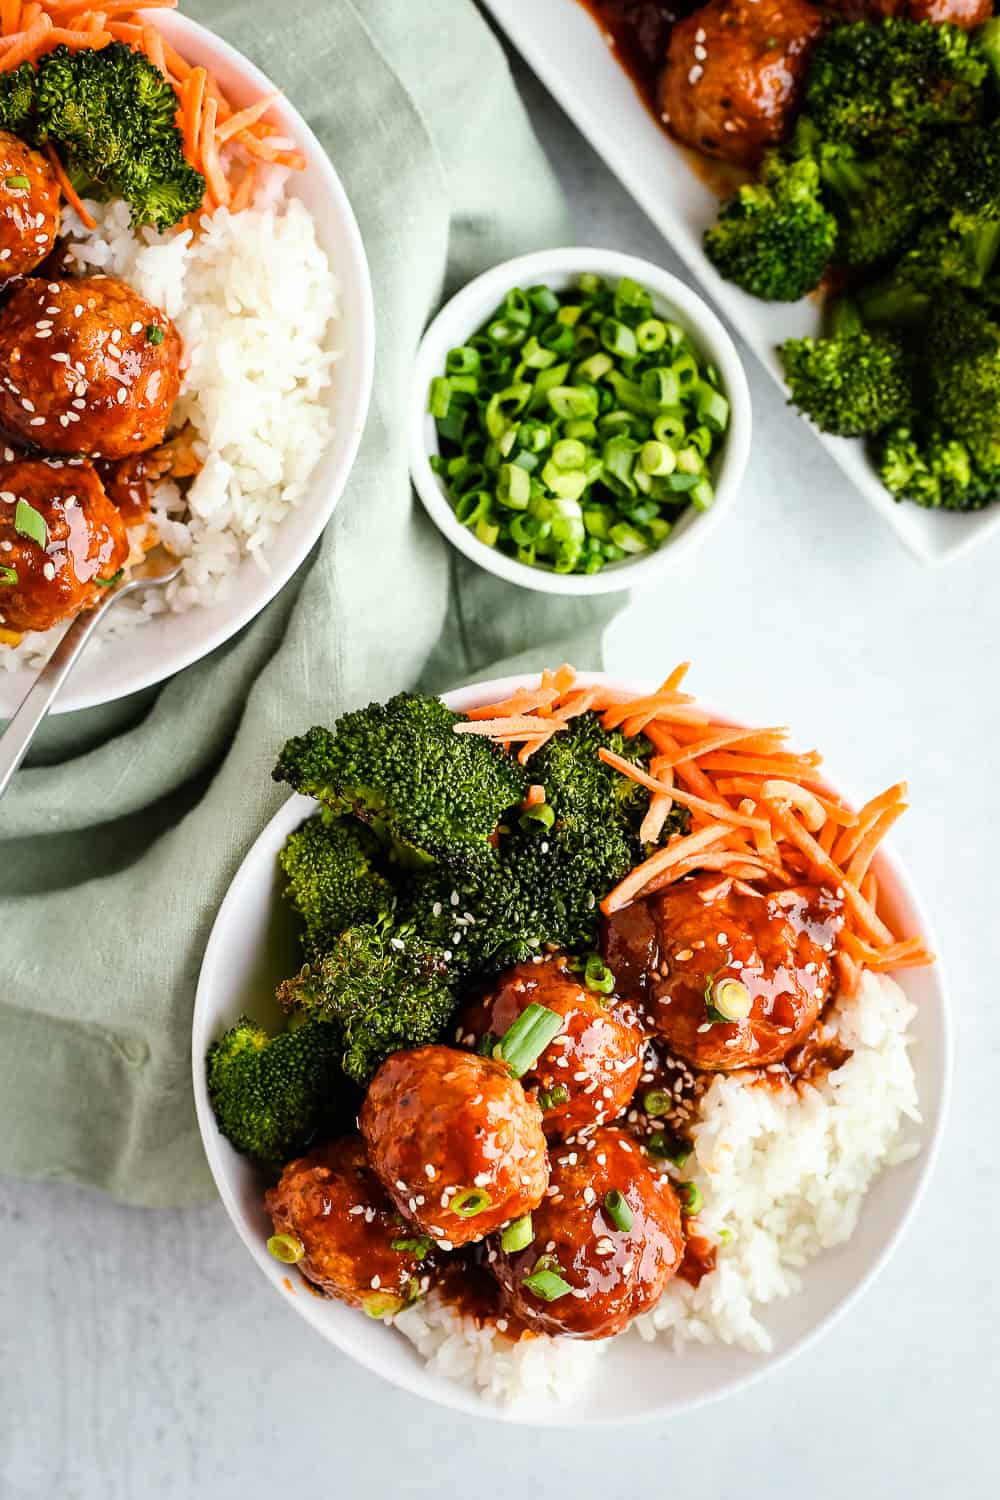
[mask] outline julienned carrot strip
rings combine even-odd
[[[677,766],[683,761],[701,760],[703,756],[721,748],[762,733],[774,733],[775,731],[762,731],[730,728],[718,732],[700,741],[678,747],[670,763]]]
[[[564,722],[581,715],[591,709],[598,695],[598,689],[593,687],[569,694],[553,711],[552,717]]]
[[[660,754],[662,758],[663,769],[676,768],[677,778],[697,794],[710,799],[716,794],[714,786],[695,762],[687,760],[676,760],[672,758],[679,747],[675,738],[660,725],[652,723],[647,727],[646,736]]]
[[[231,191],[227,180],[221,168],[215,141],[215,134],[218,111],[217,101],[210,97],[205,103],[199,142],[199,151],[203,173],[210,192],[220,206],[228,206],[231,199]]]
[[[45,0],[45,9],[60,21],[65,21],[92,8],[93,0]],[[101,0],[101,7],[107,15],[123,16],[137,10],[135,0]],[[177,0],[143,0],[140,10],[145,11],[155,9],[176,9]]]
[[[100,50],[111,43],[113,39],[111,33],[107,31],[75,30],[53,27],[46,35],[41,46],[34,55],[37,56],[59,45],[65,46],[70,50]]]
[[[546,800],[545,786],[538,784],[531,784],[522,804],[525,809],[543,804]]]
[[[185,154],[191,162],[196,161],[201,132],[201,121],[207,76],[206,70],[202,67],[195,67],[191,72],[184,85],[182,92],[182,111]]]
[[[549,726],[545,722],[522,713],[513,713],[505,716],[482,720],[469,720],[456,722],[453,727],[455,733],[481,735],[492,738],[505,738],[518,733],[527,733],[537,735],[547,732],[550,727],[555,731],[555,726]]]
[[[664,686],[666,690],[673,690],[677,689],[686,677],[691,665],[688,660],[677,665],[669,675],[666,680]]]
[[[898,819],[906,809],[907,804],[900,802],[885,809],[859,844],[845,872],[848,880],[859,885],[865,877],[877,849],[888,830]]]
[[[36,50],[53,27],[52,21],[48,15],[42,14],[27,27],[0,58],[0,73],[11,71],[18,67],[21,63],[34,57]]]
[[[858,924],[872,940],[883,945],[892,942],[892,934],[861,894],[829,855],[791,812],[780,804],[772,804],[772,821],[801,852],[816,870],[834,883],[836,889],[843,892],[843,898]]]
[[[742,757],[736,754],[721,751],[699,757],[699,763],[706,772],[719,771],[743,773],[755,772],[767,777],[782,777],[799,782],[810,787],[820,787],[824,784],[820,775],[812,765],[803,764],[795,771],[787,764],[773,758],[759,757]]]
[[[558,691],[554,688],[533,690],[519,689],[506,699],[481,707],[469,710],[467,716],[471,721],[498,719],[513,715],[525,715],[541,707],[553,704],[558,700]]]
[[[44,148],[65,199],[75,211],[86,228],[91,229],[96,228],[96,222],[85,207],[67,175],[53,145],[50,141]]]
[[[609,915],[627,905],[655,877],[690,854],[709,848],[732,832],[725,823],[710,823],[696,833],[672,842],[664,849],[658,851],[637,867],[601,902],[601,909],[605,915]]]
[[[541,736],[526,738],[519,751],[517,758],[520,765],[526,766],[531,756],[545,745],[556,731],[556,726],[549,730]]]
[[[704,800],[675,788],[670,795],[682,805],[707,816],[740,826],[768,830],[766,820],[734,810],[718,799]],[[602,747],[598,752],[600,758],[611,767],[653,792],[666,793],[670,790],[660,782],[629,761]]]
[[[0,29],[4,37],[12,35],[20,29],[21,0],[0,0]]]
[[[664,825],[673,805],[672,792],[659,792],[652,795],[640,828],[640,841],[644,844],[653,844],[659,841]],[[674,772],[670,767],[661,768],[661,758],[655,755],[650,759],[650,769],[653,775],[667,787],[674,788]]]
[[[860,889],[863,896],[873,908],[877,909],[879,889],[878,879],[873,870],[869,869],[860,883]]]
[[[859,966],[841,947],[834,954],[834,965],[837,971],[840,987],[845,994],[850,997],[856,994],[859,986],[861,971]]]
[[[251,132],[246,132],[239,138],[239,144],[252,155],[270,163],[302,168],[305,160],[301,153],[272,146],[266,142],[257,138]]]
[[[706,725],[710,724],[710,716],[686,695],[667,693],[659,693],[649,698],[634,700],[625,704],[611,707],[603,715],[604,728],[610,730],[620,727],[629,720],[645,717],[649,722],[654,718],[662,718],[668,721],[676,718],[677,722]]]
[[[144,25],[142,29],[142,44],[143,50],[148,58],[161,74],[168,76],[168,69],[161,36],[159,32],[152,26]]]
[[[831,854],[834,842],[838,831],[836,823],[829,818],[818,835],[818,841],[821,847],[827,854]]]
[[[244,174],[233,193],[230,209],[234,214],[242,211],[249,206],[252,200],[256,184],[257,169],[255,163],[251,161],[247,165]]]
[[[20,21],[20,26],[22,31],[27,30],[31,25],[42,13],[42,5],[33,1],[23,6]]]
[[[230,116],[217,131],[217,142],[220,146],[233,137],[255,125],[281,95],[281,90],[275,90],[252,105]]]
[[[839,839],[834,851],[835,858],[841,863],[846,863],[852,858],[860,843],[877,821],[880,814],[887,808],[906,799],[908,789],[905,781],[890,787],[864,805],[858,813],[855,825]]]

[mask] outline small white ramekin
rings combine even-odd
[[[538,252],[501,263],[473,280],[446,304],[427,328],[417,352],[408,411],[411,477],[422,502],[439,529],[456,548],[484,569],[517,585],[542,592],[569,595],[593,595],[644,585],[688,557],[722,522],[737,496],[749,453],[752,420],[750,396],[745,374],[734,344],[718,317],[689,286],[651,262],[608,249],[569,247]],[[613,563],[596,574],[560,574],[545,566],[530,566],[485,544],[459,522],[429,460],[438,450],[435,424],[427,409],[431,378],[443,373],[448,350],[465,342],[479,328],[513,288],[544,284],[560,291],[585,271],[613,281],[629,276],[650,290],[657,313],[682,325],[704,357],[717,367],[731,410],[730,426],[711,470],[716,499],[706,512],[689,506],[661,548]]]

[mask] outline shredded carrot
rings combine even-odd
[[[491,738],[511,738],[519,734],[527,733],[533,736],[555,731],[556,726],[552,726],[550,731],[544,723],[525,714],[512,714],[507,716],[477,721],[470,720],[457,722],[454,727],[456,733],[481,735]]]
[[[528,808],[544,804],[546,800],[546,795],[545,786],[538,784],[532,784],[529,788],[522,804],[524,808]]]
[[[687,674],[692,664],[688,660],[677,665],[669,675],[665,682],[664,686],[666,690],[675,690],[680,687]]]
[[[142,30],[142,49],[151,62],[164,76],[168,76],[168,69],[161,35],[152,25],[143,25]]]
[[[550,706],[558,701],[559,695],[558,690],[553,687],[534,690],[520,689],[506,699],[492,704],[470,710],[467,716],[472,721],[487,720],[515,715],[524,715],[543,707]]]
[[[43,14],[30,24],[13,42],[0,59],[0,73],[14,70],[25,61],[33,59],[40,45],[53,27],[50,16]]]
[[[218,111],[217,101],[211,97],[206,100],[203,111],[201,132],[199,140],[199,152],[202,170],[210,193],[219,206],[228,206],[231,199],[231,192],[229,184],[222,170],[216,145],[215,136]]]
[[[681,805],[737,825],[766,830],[769,826],[765,819],[752,816],[733,809],[720,799],[706,801],[673,787],[671,794]],[[639,784],[654,792],[663,793],[667,790],[661,782],[627,760],[602,746],[597,753],[604,762]]]
[[[85,207],[67,175],[53,145],[50,141],[44,148],[65,199],[88,229],[96,228],[96,222]]]
[[[605,915],[609,915],[627,905],[648,886],[649,882],[686,857],[715,845],[731,831],[725,823],[709,823],[697,832],[677,840],[652,855],[632,871],[601,903],[601,909]]]
[[[847,879],[860,886],[867,873],[876,850],[888,830],[898,819],[906,809],[907,803],[899,802],[885,809],[858,845],[846,870]]]
[[[255,163],[249,162],[243,176],[234,190],[230,207],[232,213],[239,213],[251,203],[256,186],[257,170]]]
[[[265,96],[253,105],[230,116],[217,131],[217,142],[220,146],[235,136],[257,123],[280,96],[280,91],[276,90],[269,95]]]
[[[21,0],[0,0],[0,30],[5,38],[19,30],[21,7]]]

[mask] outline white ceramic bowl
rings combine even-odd
[[[341,306],[335,338],[340,351],[328,397],[333,427],[329,445],[311,479],[309,493],[281,526],[267,548],[268,574],[249,558],[243,561],[223,602],[177,615],[165,614],[134,631],[124,642],[90,649],[82,658],[52,710],[58,714],[111,701],[164,680],[220,646],[258,614],[296,572],[324,528],[342,494],[355,458],[367,415],[374,367],[375,329],[373,300],[367,260],[355,217],[340,179],[316,136],[291,104],[282,99],[275,107],[276,117],[306,157],[306,170],[295,174],[292,189],[314,216],[318,238],[341,284]],[[186,59],[208,66],[235,104],[242,107],[274,89],[267,77],[224,41],[177,12],[157,11],[150,15],[167,39]],[[0,670],[0,721],[9,716],[31,684],[33,674],[22,668],[10,673]]]
[[[340,1303],[311,1295],[294,1274],[267,1254],[269,1221],[263,1209],[261,1181],[256,1171],[218,1132],[207,1095],[203,1062],[208,1045],[243,1011],[271,1026],[279,1020],[273,988],[298,965],[295,932],[278,890],[277,855],[289,833],[315,809],[311,800],[293,795],[271,821],[246,856],[221,907],[205,953],[194,1010],[192,1044],[194,1093],[203,1145],[220,1194],[238,1234],[277,1293],[330,1342],[391,1382],[450,1408],[474,1415],[536,1425],[587,1427],[645,1417],[674,1415],[734,1391],[779,1365],[819,1335],[861,1294],[892,1253],[916,1208],[931,1173],[946,1114],[952,1064],[952,1022],[941,963],[896,975],[916,1009],[912,1056],[923,1115],[917,1157],[886,1170],[871,1188],[856,1233],[846,1245],[824,1254],[806,1268],[800,1293],[765,1309],[763,1317],[774,1338],[774,1352],[761,1357],[723,1346],[691,1347],[677,1358],[665,1343],[647,1344],[634,1335],[615,1342],[598,1364],[591,1383],[571,1405],[520,1410],[491,1407],[466,1388],[429,1372],[403,1335]],[[899,860],[884,848],[876,860],[880,886],[898,931],[934,941],[921,903]],[[457,711],[500,699],[519,686],[537,685],[536,677],[519,677],[472,686],[447,695],[444,702]],[[653,685],[617,682],[616,687],[647,693]],[[582,682],[607,681],[602,676],[586,675]]]
[[[594,595],[644,585],[689,556],[721,523],[737,497],[749,454],[752,412],[745,373],[731,338],[714,312],[688,285],[651,262],[608,249],[572,247],[537,252],[499,264],[469,283],[444,306],[426,330],[416,356],[408,415],[411,478],[424,506],[447,539],[476,564],[507,581],[541,592],[569,595]],[[650,290],[657,313],[682,325],[702,354],[718,368],[731,409],[730,427],[711,468],[716,497],[710,509],[702,513],[689,506],[661,548],[608,565],[597,574],[558,574],[549,568],[530,566],[483,543],[459,521],[429,461],[438,448],[435,424],[427,409],[431,378],[443,373],[447,351],[470,338],[513,288],[544,283],[559,291],[585,271],[616,281],[627,275]]]

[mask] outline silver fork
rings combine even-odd
[[[69,624],[50,658],[40,671],[0,738],[0,798],[4,794],[27,752],[38,728],[97,627],[112,608],[127,595],[168,584],[180,574],[182,562],[159,546],[149,552],[141,565],[90,609],[82,612]]]

